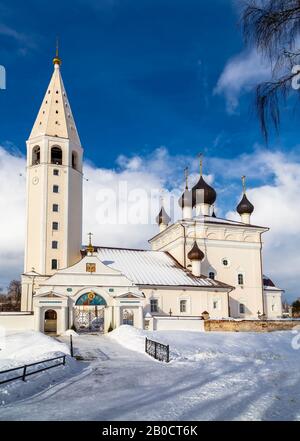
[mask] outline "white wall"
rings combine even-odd
[[[264,299],[265,315],[266,313],[268,319],[282,318],[282,291],[274,290],[275,291],[268,290],[264,292]]]
[[[197,331],[204,331],[204,321],[196,318],[192,318],[162,317],[154,317],[153,324],[154,330],[174,330]]]

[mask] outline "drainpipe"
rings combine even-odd
[[[184,259],[184,266],[186,269],[186,232],[185,225],[181,223],[180,225],[182,226],[183,230],[184,241],[183,245]]]

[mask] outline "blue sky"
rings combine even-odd
[[[253,85],[267,76],[269,67],[250,48],[246,49],[241,35],[237,5],[242,2],[227,0],[116,0],[32,1],[0,0],[0,65],[5,66],[7,74],[7,90],[0,90],[0,145],[14,156],[18,150],[25,156],[25,145],[51,75],[56,36],[60,38],[60,55],[63,61],[62,74],[87,159],[97,168],[127,172],[131,158],[137,158],[144,165],[143,172],[150,174],[154,167],[158,167],[159,173],[169,175],[164,185],[170,190],[180,182],[184,165],[188,162],[196,171],[196,163],[193,159],[199,151],[206,152],[205,172],[212,175],[219,194],[219,210],[223,215],[233,210],[240,195],[240,176],[247,173],[249,186],[258,207],[261,202],[258,196],[273,191],[274,200],[273,207],[279,204],[283,192],[300,201],[300,196],[295,190],[298,180],[299,153],[297,114],[284,111],[280,137],[272,136],[268,146],[264,145],[253,105],[254,100]],[[281,254],[284,246],[287,260],[292,255],[298,257],[295,238],[300,232],[291,228],[288,236],[275,222],[271,226],[277,235],[272,237],[273,248],[269,245],[268,271],[284,286],[289,285],[289,292],[295,296],[299,281],[290,279],[290,269],[286,267],[279,275],[273,266],[274,246]],[[270,213],[263,213],[257,221],[269,223]],[[286,170],[292,170],[293,182],[285,182]],[[160,147],[164,146],[164,158],[158,163]],[[282,217],[282,224],[290,220]]]
[[[54,51],[56,34],[60,37],[60,51],[63,62],[63,76],[84,147],[86,156],[101,165],[111,167],[119,153],[146,153],[161,145],[167,146],[171,153],[185,152],[192,155],[204,150],[209,155],[230,157],[252,149],[254,142],[263,142],[252,105],[253,95],[248,95],[241,99],[238,111],[234,116],[225,112],[224,96],[214,96],[213,91],[228,59],[244,49],[234,3],[229,0],[200,1],[196,0],[146,0],[60,1],[43,2],[30,0],[25,3],[16,1],[0,1],[1,17],[6,26],[17,33],[13,39],[10,32],[0,32],[0,60],[7,70],[7,91],[0,94],[1,142],[10,141],[24,152],[25,140],[28,136],[52,70],[51,61]],[[296,135],[296,125],[293,121],[284,125],[284,140],[288,148]]]

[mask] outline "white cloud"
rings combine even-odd
[[[280,286],[287,289],[289,296],[300,296],[299,283],[300,253],[299,254],[300,242],[300,224],[299,220],[300,212],[300,165],[299,158],[295,160],[293,156],[284,155],[280,152],[261,151],[256,153],[255,157],[253,162],[257,168],[257,178],[263,170],[264,178],[273,176],[273,183],[262,185],[247,191],[248,197],[255,207],[255,211],[252,217],[252,223],[269,227],[270,231],[264,234],[263,238],[264,242],[264,271]],[[238,214],[234,212],[230,212],[226,215],[230,218],[238,219]]]
[[[154,219],[158,212],[159,200],[159,190],[164,189],[167,210],[171,212],[167,202],[170,196],[174,197],[174,219],[180,215],[177,199],[183,188],[183,180],[182,171],[185,165],[191,163],[196,171],[191,177],[191,185],[196,181],[198,165],[195,159],[182,156],[171,156],[166,148],[162,147],[145,157],[135,156],[130,158],[125,156],[119,157],[117,161],[118,169],[114,170],[98,168],[87,161],[84,167],[84,174],[88,181],[84,181],[84,208],[83,241],[87,242],[87,233],[91,230],[94,234],[94,243],[98,245],[146,248],[148,239],[158,231]],[[289,290],[289,294],[298,295],[300,256],[300,224],[299,220],[300,194],[300,159],[295,155],[286,155],[279,151],[271,152],[257,148],[253,154],[244,154],[231,160],[215,158],[209,159],[209,169],[213,170],[218,179],[222,178],[234,202],[238,203],[237,180],[242,174],[248,175],[250,181],[258,182],[256,187],[247,189],[249,198],[255,206],[253,223],[270,227],[270,231],[264,235],[264,250],[265,272],[272,277],[277,284]],[[0,147],[0,196],[1,218],[0,241],[0,284],[6,283],[22,271],[25,228],[25,159]],[[226,213],[220,186],[218,201],[220,210]],[[115,201],[122,217],[128,212],[129,224],[126,217],[116,220]],[[104,207],[110,214],[110,222],[103,221]],[[237,214],[232,211],[226,214],[231,218],[238,218]],[[215,176],[209,175],[206,180],[212,182]]]
[[[9,37],[13,39],[21,46],[20,51],[23,54],[27,53],[26,52],[27,48],[31,48],[32,49],[36,48],[36,44],[34,40],[31,36],[28,35],[18,31],[9,26],[5,25],[7,24],[0,23],[0,35],[6,36]]]
[[[228,113],[233,113],[238,109],[239,99],[242,94],[251,90],[259,83],[269,78],[271,74],[271,69],[269,64],[259,55],[255,49],[250,50],[252,51],[245,51],[229,60],[226,65],[220,77],[214,90],[214,94],[225,96],[227,109]]]

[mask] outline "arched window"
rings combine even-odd
[[[215,279],[215,273],[213,272],[209,272],[209,278],[213,280]]]
[[[104,298],[101,296],[91,291],[80,296],[76,302],[76,305],[83,305],[87,306],[92,305],[92,306],[97,305],[99,306],[102,305],[106,306],[106,302]]]
[[[51,148],[51,162],[52,164],[61,165],[62,163],[62,149],[59,147],[56,146]]]
[[[78,162],[77,160],[78,156],[77,158],[77,153],[73,151],[72,154],[72,167],[73,169],[77,169],[77,162]]]
[[[40,164],[40,148],[39,146],[35,146],[33,149],[32,154],[32,165],[36,165]]]
[[[180,312],[182,313],[186,313],[187,311],[187,300],[180,300]]]
[[[243,274],[239,273],[241,274],[238,274],[238,284],[240,285],[244,285],[244,278]]]

